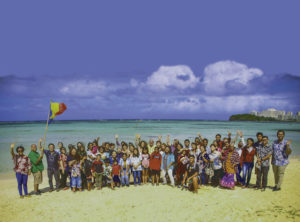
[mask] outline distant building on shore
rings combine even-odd
[[[256,116],[265,117],[271,117],[280,120],[295,120],[300,121],[300,111],[295,114],[294,116],[293,112],[289,111],[289,112],[273,109],[275,108],[269,108],[271,109],[264,110],[260,112],[256,111],[252,111],[249,113]]]

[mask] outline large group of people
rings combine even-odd
[[[268,184],[268,174],[271,162],[274,174],[275,184],[272,191],[280,191],[285,170],[289,162],[288,158],[291,153],[291,142],[284,139],[286,133],[282,130],[277,130],[277,139],[271,145],[267,136],[260,132],[256,133],[256,141],[252,138],[244,139],[243,132],[238,130],[235,137],[231,138],[231,131],[223,139],[220,134],[216,135],[214,140],[209,144],[208,139],[202,137],[199,133],[192,142],[188,139],[184,140],[183,145],[178,139],[174,139],[172,145],[168,135],[164,144],[160,135],[156,141],[150,139],[148,143],[137,134],[134,143],[119,142],[119,136],[115,135],[116,143],[104,142],[100,143],[100,137],[88,143],[86,148],[83,142],[77,142],[76,146],[70,143],[65,149],[63,142],[58,142],[56,149],[53,143],[48,144],[48,149],[43,148],[41,138],[38,145],[40,152],[38,152],[36,143],[31,145],[31,151],[27,157],[24,153],[24,147],[19,145],[14,153],[15,143],[11,144],[11,152],[18,185],[20,198],[29,197],[27,185],[28,175],[33,174],[34,182],[34,189],[33,194],[40,195],[39,185],[43,182],[43,157],[46,156],[47,162],[47,170],[50,192],[64,190],[80,191],[96,189],[101,190],[105,185],[113,190],[117,187],[130,186],[131,183],[136,186],[150,183],[155,187],[161,183],[195,192],[203,186],[209,186],[233,189],[237,186],[244,188],[249,188],[253,168],[255,169],[256,179],[255,189],[265,191]],[[55,190],[53,183],[53,176],[55,181]]]

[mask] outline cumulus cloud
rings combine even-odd
[[[197,84],[199,82],[199,78],[195,76],[191,68],[185,65],[178,65],[176,66],[160,66],[158,70],[152,73],[147,79],[147,80],[144,85],[149,88],[155,90],[165,90],[169,88],[169,87],[182,90],[188,88],[194,88]]]
[[[249,81],[255,78],[259,77],[263,75],[263,70],[256,68],[250,68],[246,66],[248,65],[243,64],[233,61],[228,60],[226,61],[220,61],[206,66],[204,70],[203,83],[205,92],[211,95],[222,95],[228,92],[237,91],[247,88]]]
[[[189,66],[184,65],[172,66],[161,66],[156,71],[138,79],[130,78],[126,81],[111,79],[104,79],[97,76],[65,76],[54,78],[47,76],[21,77],[9,75],[0,77],[0,95],[3,99],[0,104],[0,111],[7,107],[13,107],[16,114],[22,116],[23,110],[28,109],[28,119],[33,111],[36,115],[39,110],[42,119],[48,108],[50,97],[57,101],[62,101],[68,104],[70,118],[117,118],[159,118],[163,116],[167,118],[204,118],[205,114],[210,118],[227,119],[229,115],[236,113],[247,113],[253,110],[261,110],[272,107],[279,109],[295,111],[300,110],[299,98],[300,94],[300,77],[291,74],[271,75],[264,75],[259,68],[250,68],[246,65],[233,61],[220,61],[206,66],[202,75],[195,75]],[[94,111],[87,109],[91,104]]]

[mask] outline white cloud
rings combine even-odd
[[[138,81],[137,80],[133,78],[133,79],[130,80],[130,85],[135,88],[136,87],[138,86]]]
[[[205,67],[204,71],[204,75],[203,82],[205,91],[211,95],[221,95],[227,91],[226,85],[233,86],[231,87],[235,86],[241,88],[245,88],[250,80],[263,75],[263,71],[257,68],[249,68],[244,64],[239,63],[234,61],[226,60],[228,61],[220,61],[209,65]]]
[[[97,96],[97,95],[105,93],[107,91],[107,87],[105,82],[101,81],[81,80],[77,80],[68,83],[61,87],[60,92],[64,95],[69,95],[82,97],[87,96]]]
[[[220,97],[218,96],[194,96],[186,96],[183,100],[182,96],[181,98],[165,99],[164,102],[160,102],[156,103],[149,107],[148,107],[147,111],[155,110],[157,111],[158,109],[163,112],[169,112],[169,110],[189,112],[192,113],[216,113],[220,114],[225,113],[248,113],[252,110],[261,110],[266,108],[264,107],[275,107],[278,109],[290,109],[293,107],[285,97],[281,97],[269,95],[241,95]]]
[[[199,98],[195,97],[189,97],[183,100],[174,100],[172,101],[166,100],[166,102],[167,103],[163,104],[167,106],[165,108],[169,107],[170,108],[181,111],[192,111],[190,112],[199,111],[197,110],[201,109],[201,103]]]
[[[176,66],[160,66],[158,70],[153,73],[148,77],[146,82],[145,82],[144,86],[151,88],[149,89],[158,90],[165,90],[169,87],[170,87],[183,90],[183,89],[190,88],[194,88],[197,84],[199,82],[199,78],[195,76],[192,70],[188,66],[184,65],[178,65]]]
[[[281,98],[276,96],[268,95],[235,95],[233,96],[220,97],[214,96],[208,96],[204,97],[206,102],[205,103],[204,109],[209,112],[217,112],[240,113],[247,113],[251,110],[255,109],[256,110],[265,109],[263,108],[272,106],[281,107],[286,107],[290,104],[285,98]]]

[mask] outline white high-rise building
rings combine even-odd
[[[264,110],[260,112],[257,113],[258,116],[269,117],[275,118],[278,119],[280,115],[281,116],[285,116],[285,111],[280,111],[273,108],[269,108],[271,109]]]
[[[251,111],[250,114],[257,116],[258,112],[254,110],[255,111]]]
[[[269,108],[271,109],[264,110],[260,112],[255,111],[255,110],[250,112],[250,114],[257,116],[266,117],[271,117],[280,120],[300,120],[300,111],[298,112],[294,115],[293,112],[290,111],[286,113],[285,111],[277,110],[273,108]]]

